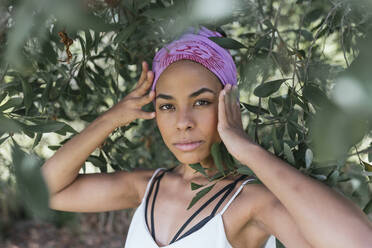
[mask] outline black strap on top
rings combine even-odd
[[[155,191],[156,190],[152,203],[151,214],[151,233],[155,241],[155,237],[154,218],[154,210],[155,200],[157,195],[160,182],[160,180],[164,175],[167,171],[170,171],[174,169],[175,167],[168,169],[163,171],[163,173],[159,175],[158,175],[154,178],[155,183],[154,183],[152,183],[148,194],[146,199],[145,212],[145,220],[148,227],[147,216],[148,201],[152,192],[154,185],[156,182],[157,183],[156,187]]]
[[[170,244],[189,235],[194,232],[198,230],[206,224],[210,219],[214,217],[216,212],[220,206],[226,198],[236,186],[237,182],[247,177],[246,175],[243,175],[237,179],[233,182],[227,185],[217,193],[213,196],[198,209],[183,225],[171,241]],[[204,208],[225,191],[226,192],[216,205],[211,214],[199,222],[177,239],[177,238],[186,227],[197,214],[201,212]],[[155,195],[152,202],[151,217],[151,233],[154,240],[155,240],[154,219],[154,206],[159,187],[159,184],[161,179],[167,171],[172,171],[175,167],[163,171],[163,173],[155,177],[154,180],[155,181],[151,186],[146,200],[145,217],[146,223],[148,226],[147,217],[147,211],[148,201],[152,192],[154,184],[156,183]]]
[[[189,235],[194,232],[198,230],[206,224],[210,219],[214,217],[216,212],[220,206],[226,198],[236,186],[237,182],[248,176],[244,175],[243,175],[237,179],[233,182],[227,185],[217,193],[213,196],[196,211],[195,212],[185,223],[180,229],[170,243],[170,244]],[[211,214],[192,227],[192,228],[179,238],[177,240],[177,238],[180,234],[191,221],[199,213],[208,205],[221,194],[225,191],[227,191],[224,195],[216,205]]]

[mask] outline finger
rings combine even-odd
[[[144,96],[140,98],[138,104],[141,106],[143,106],[149,103],[154,99],[155,95],[155,91],[150,91],[149,93]]]
[[[135,86],[135,89],[139,88],[141,84],[145,81],[147,77],[148,65],[146,61],[142,61],[142,71],[140,77]]]
[[[136,93],[139,95],[137,96],[141,96],[145,95],[148,90],[151,86],[154,78],[154,73],[152,71],[148,71],[147,74],[147,78],[144,83],[140,85],[138,89],[137,88]]]
[[[225,99],[226,93],[224,88],[223,90],[221,90],[219,95],[218,112],[218,121],[220,126],[226,126],[227,124],[226,116]]]
[[[232,109],[231,102],[231,85],[229,84],[225,86],[226,88],[225,105],[226,116],[226,120],[229,121],[231,118]]]
[[[235,85],[233,88],[232,105],[232,109],[233,119],[238,122],[242,119],[241,118],[240,105],[238,99],[237,101],[238,97],[238,87]]]
[[[139,118],[144,119],[148,119],[146,120],[151,119],[152,119],[156,117],[156,113],[154,112],[149,112],[141,111],[139,115]]]

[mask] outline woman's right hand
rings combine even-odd
[[[127,95],[120,101],[104,113],[115,125],[117,127],[124,126],[139,118],[144,119],[153,119],[155,116],[155,112],[146,112],[141,109],[143,106],[149,103],[154,99],[155,95],[154,91],[147,92],[151,86],[154,78],[154,73],[148,70],[148,65],[146,61],[142,61],[142,72],[134,90]]]

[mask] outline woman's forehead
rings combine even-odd
[[[176,93],[188,93],[193,92],[201,88],[209,88],[215,91],[222,89],[222,85],[217,77],[213,73],[203,66],[195,62],[191,61],[184,60],[182,61],[178,61],[170,65],[161,75],[156,85],[156,92],[159,93],[171,92]]]

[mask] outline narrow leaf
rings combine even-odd
[[[243,166],[239,168],[238,167],[237,172],[244,175],[248,175],[250,176],[254,174],[252,170],[247,166]]]
[[[206,185],[200,185],[193,182],[191,182],[191,190],[195,190],[204,186]]]
[[[214,143],[211,148],[211,154],[213,158],[215,165],[216,165],[218,170],[225,175],[222,163],[222,160],[220,148],[220,144],[218,143]]]
[[[213,184],[203,189],[198,192],[197,193],[193,198],[190,203],[188,207],[187,206],[187,210],[189,209],[199,200],[211,190],[216,183]]]
[[[1,138],[0,141],[0,145],[4,142],[10,137],[8,135],[7,137]],[[1,137],[1,136],[0,135],[0,137]]]
[[[23,98],[24,100],[23,102],[26,108],[26,114],[27,114],[29,109],[30,109],[32,102],[32,92],[31,85],[27,82],[21,78],[23,94]]]
[[[255,114],[261,115],[266,114],[270,114],[270,112],[264,108],[263,107],[259,108],[259,106],[256,106],[245,103],[242,102],[241,104],[250,112],[251,112]]]
[[[66,124],[62,122],[55,121],[51,121],[43,124],[33,125],[27,125],[27,129],[28,131],[44,133],[55,132],[62,129]]]
[[[21,105],[23,101],[24,100],[20,97],[14,97],[12,98],[11,98],[4,104],[0,106],[0,111],[4,112],[6,110],[13,107],[17,107]]]
[[[278,113],[275,105],[271,97],[270,99],[269,97],[268,104],[270,112],[274,115],[278,115]]]
[[[207,177],[207,175],[204,168],[202,167],[200,163],[196,163],[198,164],[189,164],[190,167],[199,172],[205,176]]]
[[[7,118],[1,115],[0,116],[0,132],[8,132],[17,133],[22,131],[22,126],[16,121],[12,119]]]

